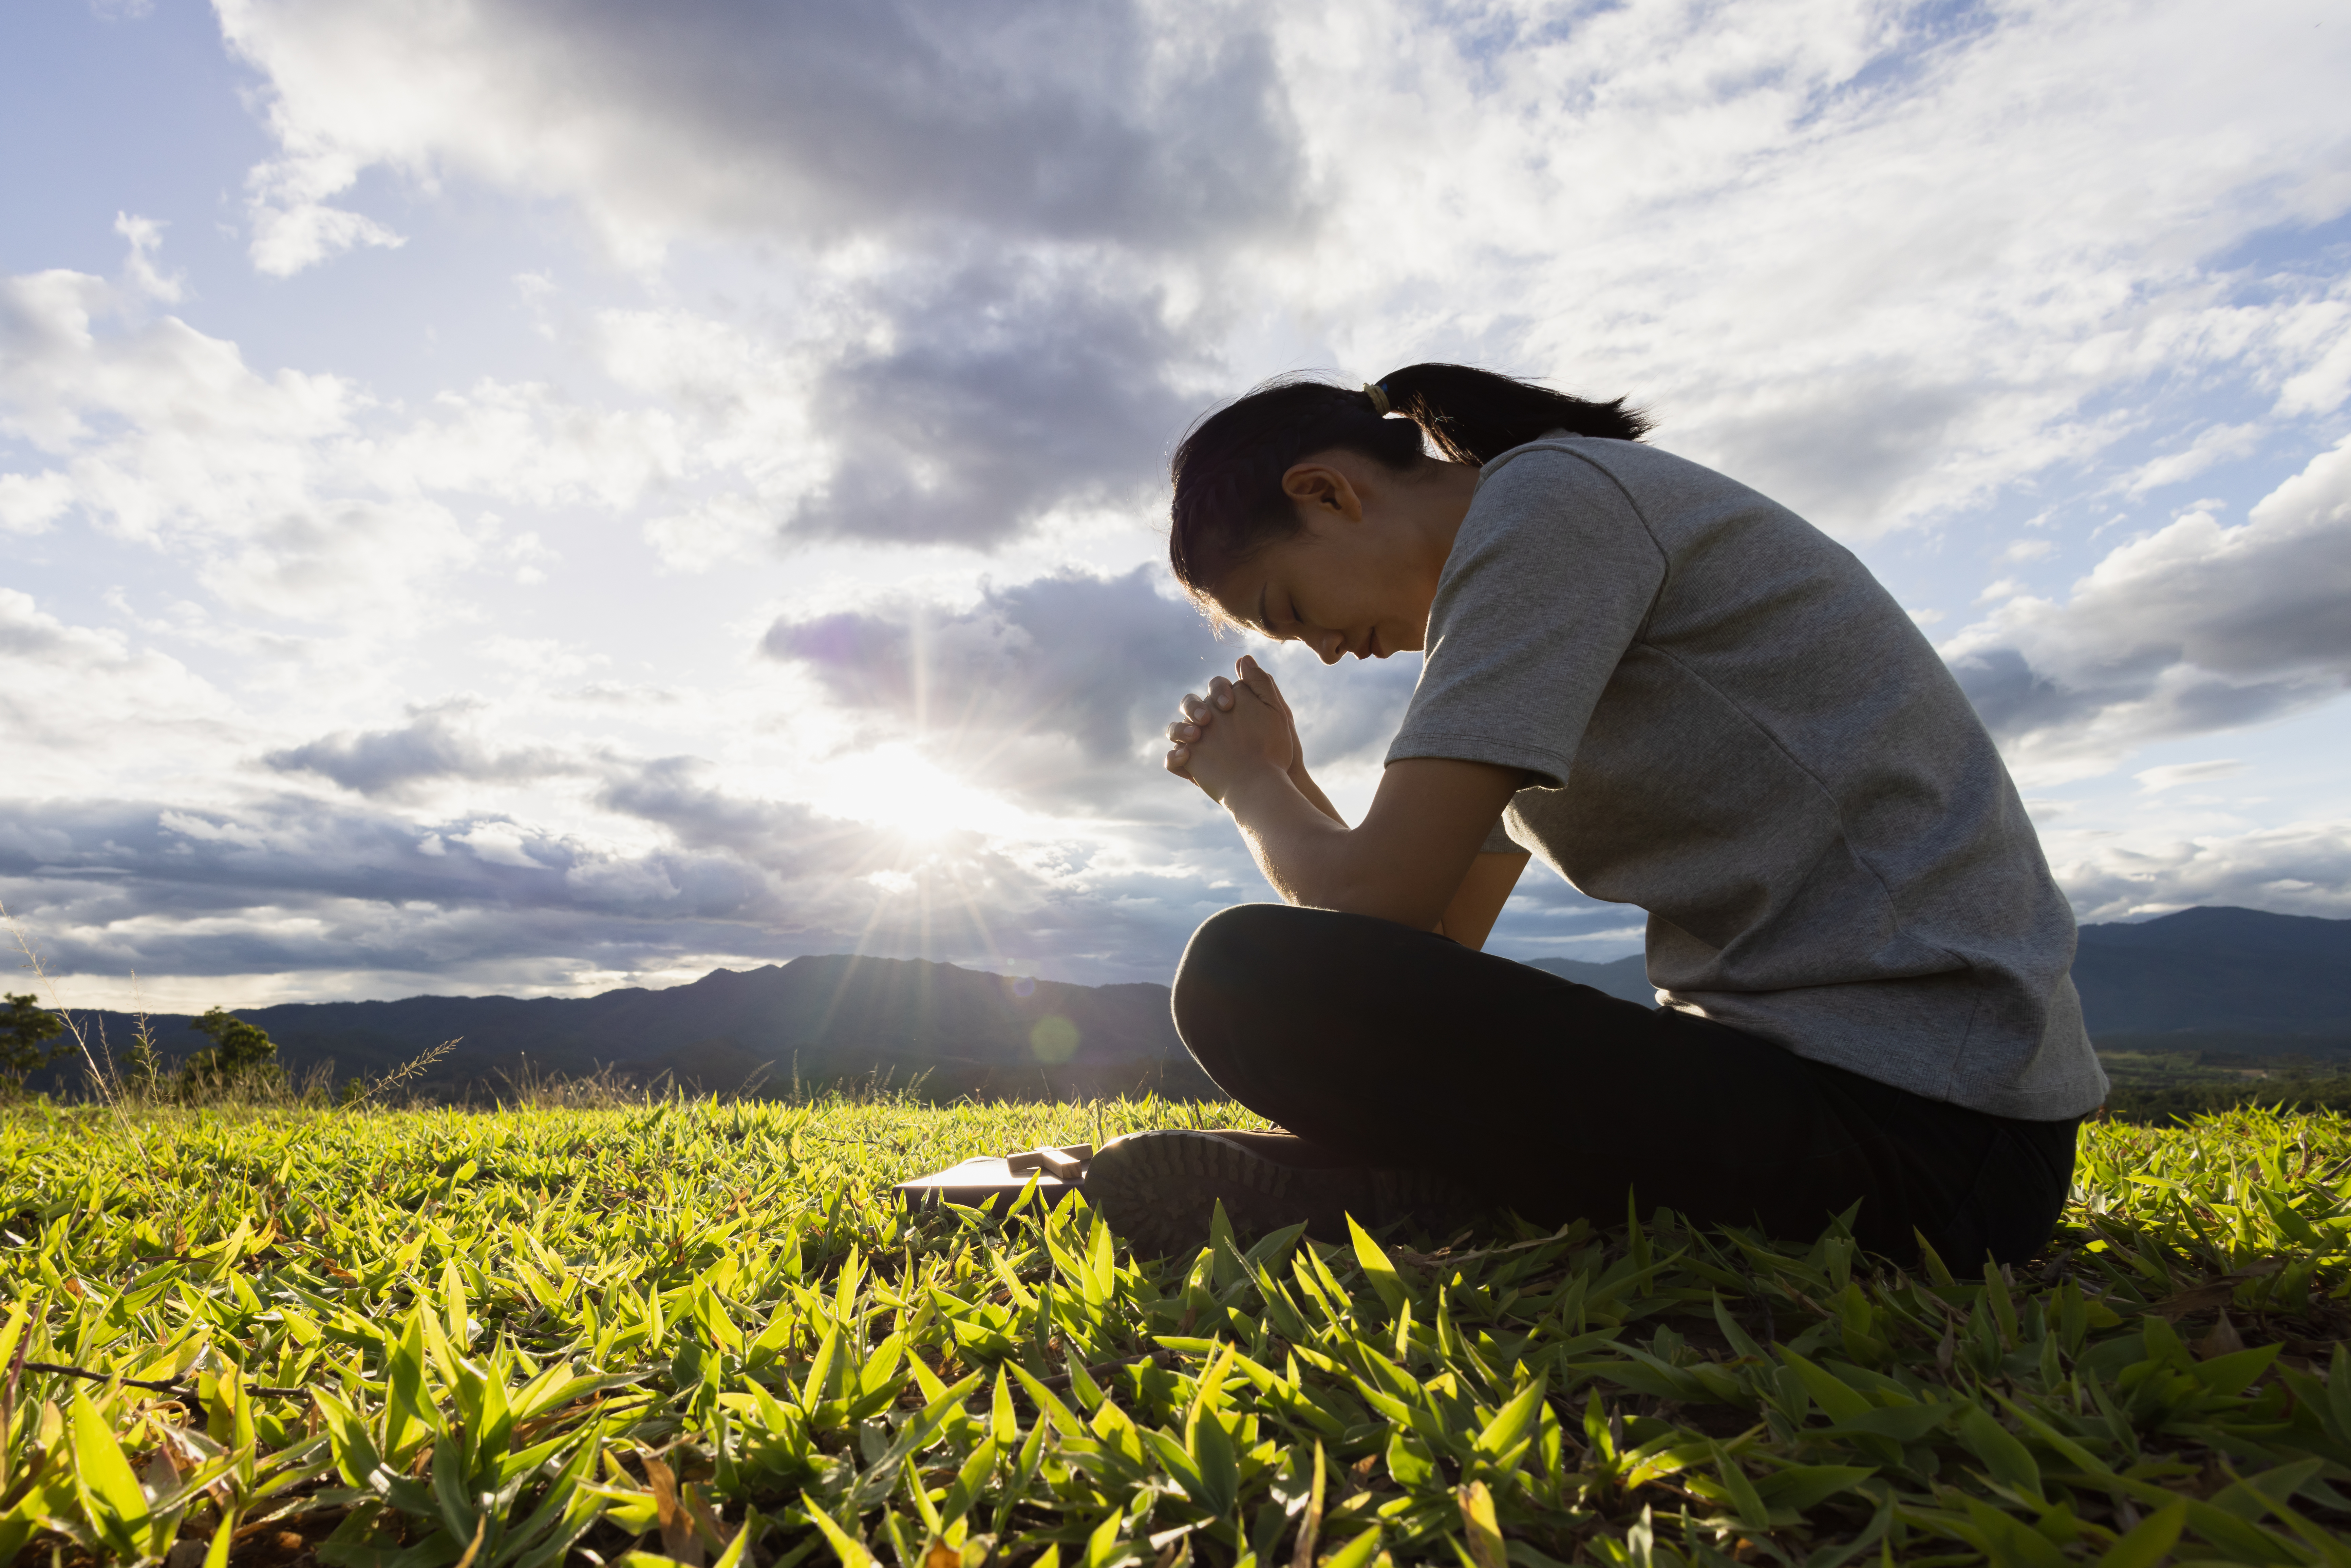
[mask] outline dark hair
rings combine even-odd
[[[1452,462],[1479,465],[1553,431],[1625,441],[1641,439],[1651,423],[1621,398],[1604,403],[1576,398],[1520,380],[1468,366],[1426,362],[1393,371],[1378,383],[1396,419],[1381,414],[1371,393],[1311,379],[1285,377],[1268,382],[1203,419],[1189,431],[1172,457],[1170,562],[1176,577],[1196,597],[1203,597],[1214,580],[1254,550],[1301,532],[1302,522],[1280,484],[1289,468],[1315,453],[1337,449],[1357,452],[1401,473],[1427,462],[1423,440]]]

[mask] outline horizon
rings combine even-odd
[[[1272,374],[1325,366],[1351,384],[1426,359],[1480,363],[1651,410],[1659,444],[1780,499],[1856,553],[1933,640],[1999,743],[2080,924],[2137,923],[2195,906],[2351,917],[2351,42],[2321,5],[1990,12],[1976,7],[1507,9],[1469,17],[1389,4],[1184,13],[1043,1],[1012,20],[938,2],[553,16],[532,0],[474,0],[413,28],[375,9],[263,0],[86,0],[0,16],[0,905],[49,968],[58,1006],[162,1013],[425,995],[582,997],[841,953],[1100,983],[1167,982],[1188,932],[1220,906],[1271,896],[1227,817],[1155,760],[1176,699],[1251,644],[1212,635],[1165,566],[1165,455],[1197,415]],[[1368,802],[1418,656],[1326,669],[1293,645],[1271,653],[1319,780],[1351,816]],[[1494,929],[1492,952],[1604,963],[1640,950],[1642,913],[1587,899],[1536,862]]]

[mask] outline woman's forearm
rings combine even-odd
[[[1219,798],[1240,828],[1263,874],[1287,902],[1375,916],[1432,930],[1459,888],[1489,826],[1518,781],[1516,774],[1486,765],[1435,759],[1410,759],[1388,767],[1363,824],[1351,829],[1309,800],[1288,770],[1267,762],[1247,767],[1226,781]]]
[[[1310,778],[1302,787],[1295,773],[1269,767],[1251,770],[1227,789],[1222,802],[1233,817],[1261,873],[1285,901],[1297,905],[1373,913],[1353,907],[1348,874],[1354,835]]]
[[[1301,793],[1319,812],[1343,827],[1348,824],[1311,776],[1301,758],[1289,770],[1289,777]]]

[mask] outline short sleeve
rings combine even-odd
[[[1515,449],[1489,465],[1447,558],[1432,607],[1424,667],[1387,761],[1432,757],[1481,762],[1523,769],[1530,784],[1562,788],[1594,706],[1649,614],[1666,578],[1666,556],[1631,500],[1611,476],[1562,444],[1543,442]]]

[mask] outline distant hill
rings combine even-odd
[[[1134,984],[1091,987],[1003,977],[927,961],[828,955],[740,972],[720,969],[691,984],[657,990],[631,988],[584,998],[422,997],[395,1001],[291,1004],[237,1011],[269,1033],[290,1072],[331,1061],[339,1076],[382,1074],[446,1040],[464,1043],[422,1081],[444,1091],[525,1071],[580,1074],[611,1063],[646,1078],[664,1072],[707,1089],[734,1089],[749,1081],[823,1082],[884,1073],[901,1084],[922,1073],[934,1093],[1115,1093],[1150,1085],[1173,1095],[1214,1092],[1175,1034],[1166,986]],[[183,1014],[149,1019],[166,1061],[184,1057],[205,1045]],[[134,1022],[123,1013],[77,1014],[100,1031],[119,1059]],[[44,1075],[56,1089],[80,1081],[78,1066],[68,1062]]]
[[[2351,1045],[2351,921],[2281,915],[2234,907],[2197,907],[2145,922],[2096,924],[2081,927],[2074,973],[2092,1033],[2101,1040],[2194,1031],[2202,1049],[2243,1050],[2249,1040],[2304,1036]],[[1531,966],[1627,999],[1654,1003],[1642,958],[1636,956],[1599,965],[1556,957],[1532,960]]]
[[[2074,972],[2094,1034],[2209,1030],[2259,1035],[2351,1035],[2351,922],[2228,907],[2197,907],[2141,923],[2083,926]]]

